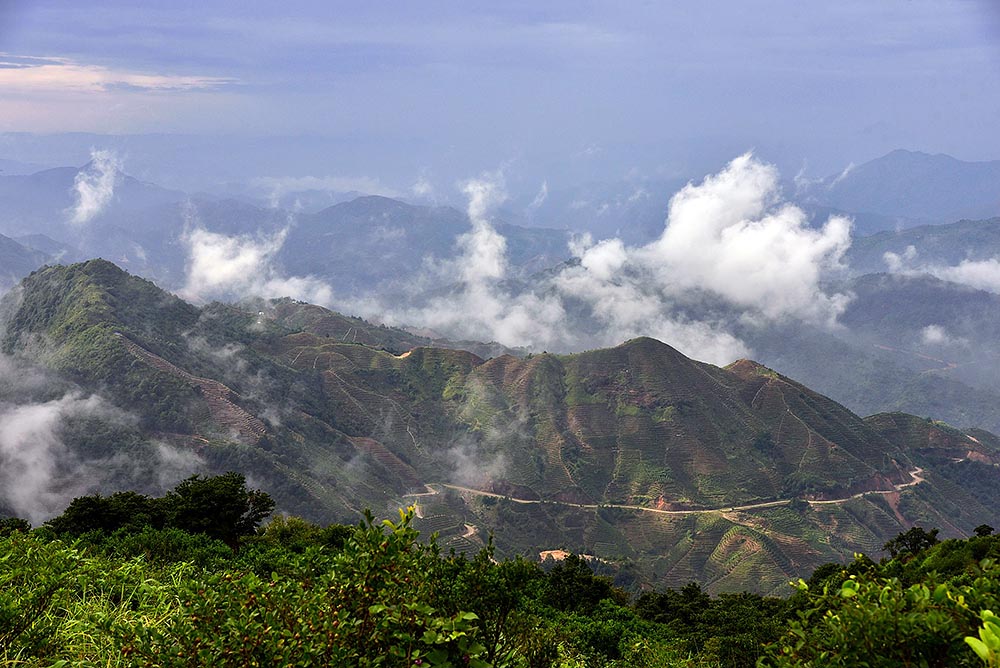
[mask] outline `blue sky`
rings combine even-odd
[[[784,166],[823,175],[899,148],[948,153],[967,160],[1000,159],[1000,4],[992,0],[841,0],[827,3],[726,1],[688,2],[163,2],[159,3],[0,1],[0,132],[218,135],[275,144],[274,137],[309,137],[278,157],[281,172],[362,174],[398,182],[428,174],[472,173],[510,164],[536,179],[561,169],[577,178],[621,179],[630,173],[671,176],[709,168],[751,148]],[[341,156],[329,166],[311,147]]]

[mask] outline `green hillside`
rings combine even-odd
[[[237,469],[274,497],[280,510],[321,522],[354,522],[365,507],[379,511],[415,504],[417,528],[440,533],[442,545],[462,551],[478,550],[492,531],[499,554],[541,559],[544,551],[565,550],[591,555],[628,582],[676,586],[698,579],[712,592],[746,589],[770,592],[826,561],[848,559],[855,551],[872,551],[915,522],[936,526],[955,536],[996,521],[997,438],[985,432],[966,433],[915,417],[892,413],[863,420],[839,404],[759,364],[744,359],[724,369],[693,361],[664,343],[642,337],[610,349],[568,355],[500,356],[488,359],[458,348],[435,347],[420,337],[288,300],[196,308],[102,260],[36,271],[4,304],[3,351],[22,363],[50,368],[83,391],[99,393],[133,417],[124,436],[102,441],[103,455],[128,447],[129,470],[98,485],[104,493],[150,479],[163,443],[196,462],[204,474]],[[80,459],[90,457],[84,436],[69,434],[66,446]]]

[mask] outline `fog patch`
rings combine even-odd
[[[72,499],[97,487],[109,469],[114,468],[112,458],[98,461],[81,461],[64,443],[65,430],[70,420],[95,419],[106,422],[123,423],[129,421],[125,414],[97,395],[86,396],[78,392],[72,392],[58,398],[43,402],[18,404],[0,403],[0,497],[17,513],[36,523],[61,512]]]
[[[928,267],[927,271],[940,279],[962,284],[978,289],[1000,294],[1000,259],[996,258],[982,260],[964,260],[959,265],[949,267],[935,266]]]
[[[156,442],[154,448],[159,464],[156,468],[156,473],[160,487],[166,489],[175,486],[179,481],[204,470],[205,466],[205,460],[194,451],[189,449],[182,449],[163,442]]]
[[[902,254],[898,254],[890,251],[883,254],[883,258],[890,273],[909,275],[929,274],[942,280],[967,286],[977,289],[1000,294],[1000,257],[976,260],[966,259],[955,265],[932,264],[918,261],[918,251],[913,245],[909,245]]]
[[[970,342],[963,337],[956,337],[951,335],[944,326],[934,324],[925,327],[920,331],[921,341],[924,345],[939,346],[967,346]]]
[[[97,428],[116,436],[133,437],[139,420],[99,395],[86,393],[51,372],[6,355],[0,355],[0,503],[36,524],[63,512],[73,498],[125,484],[142,487],[158,482],[163,487],[197,471],[203,463],[197,455],[162,443],[143,448],[138,459],[134,450],[122,450],[109,455],[102,449],[98,456],[87,456],[77,448],[76,438]],[[133,443],[142,445],[141,438]]]
[[[389,324],[410,324],[443,332],[454,338],[495,341],[514,346],[541,347],[559,342],[563,337],[566,315],[557,297],[525,292],[516,293],[507,289],[503,284],[508,275],[507,240],[495,228],[490,219],[490,212],[507,198],[502,172],[493,172],[465,182],[461,187],[468,200],[467,212],[470,222],[470,230],[456,238],[456,257],[430,264],[429,270],[441,280],[451,284],[447,294],[432,297],[420,306],[393,308],[376,303],[355,304],[371,310],[363,315],[380,317]]]
[[[272,234],[248,234],[228,235],[209,231],[199,226],[188,227],[181,239],[186,246],[188,258],[185,284],[179,293],[183,298],[199,303],[214,299],[246,299],[252,297],[276,298],[287,297],[329,307],[333,299],[333,289],[322,280],[311,276],[300,277],[284,275],[275,264],[275,256],[282,247],[290,230],[290,225]]]
[[[253,370],[250,363],[246,358],[248,348],[238,343],[229,343],[219,346],[213,346],[206,338],[185,332],[184,339],[189,350],[199,356],[209,361],[220,371],[222,382],[238,393],[242,399],[248,400],[256,404],[253,411],[256,417],[266,420],[272,426],[281,426],[282,416],[289,407],[276,404],[272,399],[279,394],[278,386],[264,369]]]
[[[461,442],[450,447],[443,455],[443,461],[449,472],[449,480],[456,485],[479,489],[484,489],[494,482],[504,478],[509,464],[507,456],[502,452],[487,454],[473,442]]]
[[[898,254],[889,250],[883,254],[883,259],[890,273],[898,273],[906,270],[916,259],[918,255],[917,249],[912,245],[908,245],[902,254]]]

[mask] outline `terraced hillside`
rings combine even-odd
[[[826,561],[848,558],[857,550],[875,554],[884,542],[915,522],[956,535],[997,520],[1000,439],[985,432],[968,432],[900,413],[862,419],[831,400],[757,363],[742,359],[723,369],[693,361],[664,343],[642,337],[613,348],[571,355],[485,356],[289,300],[195,308],[102,260],[38,271],[4,301],[3,351],[24,363],[46,366],[132,415],[127,475],[154,478],[164,443],[197,462],[205,473],[239,469],[276,498],[281,509],[320,521],[354,521],[365,506],[379,512],[414,503],[423,530],[439,532],[444,546],[474,551],[492,531],[499,552],[540,558],[540,552],[563,549],[590,555],[618,571],[621,582],[681,585],[694,578],[715,591],[750,588],[784,593],[784,583]],[[79,460],[90,451],[69,437],[68,452]],[[113,438],[102,444],[106,455],[121,446]]]

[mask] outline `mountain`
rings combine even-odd
[[[937,267],[948,267],[955,266],[966,260],[978,261],[989,260],[1000,256],[1000,218],[995,217],[983,220],[965,220],[941,225],[923,225],[906,229],[879,232],[868,236],[856,237],[846,255],[845,261],[855,275],[884,272],[889,268],[885,258],[885,253],[894,253],[904,262],[904,268]],[[907,251],[912,245],[913,251]]]
[[[43,234],[29,234],[16,237],[15,241],[25,247],[49,256],[63,263],[77,261],[85,258],[81,257],[80,251],[66,244],[57,241]]]
[[[3,204],[3,210],[0,214],[0,231],[10,235],[45,234],[58,240],[69,241],[65,237],[75,230],[69,223],[76,202],[75,185],[77,179],[95,173],[98,169],[92,162],[82,167],[59,167],[25,175],[0,176],[0,200]],[[115,169],[108,175],[113,184],[113,191],[102,216],[113,218],[129,215],[146,208],[187,199],[185,194],[140,181]]]
[[[44,166],[32,163],[18,161],[6,159],[0,159],[0,174],[9,175],[25,175],[35,173],[44,170]]]
[[[828,178],[809,189],[809,195],[816,203],[850,212],[896,217],[907,227],[911,221],[945,223],[964,218],[986,218],[1000,214],[1000,161],[980,162],[965,162],[943,154],[931,154],[896,149],[887,155],[846,170],[842,174]]]
[[[25,246],[6,236],[0,235],[0,292],[8,289],[19,282],[22,278],[42,265],[49,258],[46,254]]]
[[[33,241],[45,252],[68,260],[102,256],[175,290],[185,286],[190,250],[185,235],[195,228],[271,247],[279,237],[284,241],[279,251],[268,253],[278,271],[290,276],[311,275],[332,285],[341,295],[408,298],[425,287],[429,265],[455,256],[457,238],[471,229],[467,215],[453,208],[412,205],[386,197],[360,196],[310,214],[257,206],[237,199],[190,195],[143,182],[117,170],[109,172],[102,205],[95,196],[93,216],[79,225],[71,222],[78,199],[74,186],[79,178],[95,179],[103,167],[92,165],[56,168],[28,175],[0,176],[0,234]],[[554,265],[568,256],[569,231],[514,225],[499,221],[495,227],[506,239],[507,258],[514,278]],[[446,286],[452,279],[446,276],[439,281]]]
[[[454,257],[457,237],[469,231],[470,225],[466,214],[450,207],[419,206],[380,196],[366,196],[330,207],[315,214],[299,216],[278,256],[286,267],[295,269],[296,274],[311,274],[328,280],[348,294],[366,294],[389,288],[404,290],[412,287],[412,282],[425,270],[428,259]],[[498,222],[495,227],[506,239],[508,258],[513,268],[525,274],[551,266],[568,256],[569,232],[542,228],[529,228]]]
[[[64,480],[80,469],[101,471],[87,491],[159,484],[182,473],[238,470],[275,497],[281,510],[321,521],[354,521],[365,506],[382,512],[402,504],[416,504],[421,530],[440,532],[445,547],[476,550],[493,531],[498,553],[539,559],[547,550],[566,549],[591,555],[642,584],[681,585],[694,578],[714,590],[776,591],[824,561],[850,558],[854,551],[876,552],[881,544],[915,522],[938,526],[952,536],[999,519],[996,507],[1000,439],[982,431],[964,432],[914,416],[887,413],[863,420],[841,405],[760,364],[745,360],[720,368],[691,360],[664,343],[645,338],[579,354],[482,357],[460,349],[429,346],[419,337],[288,300],[196,308],[106,261],[46,268],[26,278],[17,297],[0,302],[2,349],[11,362],[57,377],[61,394],[0,400],[43,407],[70,401],[78,410],[65,412],[60,454],[51,479]],[[19,512],[26,497],[8,493],[0,504]]]
[[[740,335],[751,347],[756,357],[769,366],[797,378],[861,415],[890,411],[902,411],[944,420],[955,425],[1000,430],[1000,393],[991,389],[995,383],[976,385],[965,375],[956,375],[950,362],[941,359],[940,353],[927,355],[901,344],[901,340],[913,341],[921,338],[921,329],[911,332],[901,329],[898,337],[872,341],[867,333],[854,333],[845,327],[839,330],[799,324],[772,324],[764,329],[749,327]],[[993,367],[991,360],[983,359],[983,369],[988,374]]]

